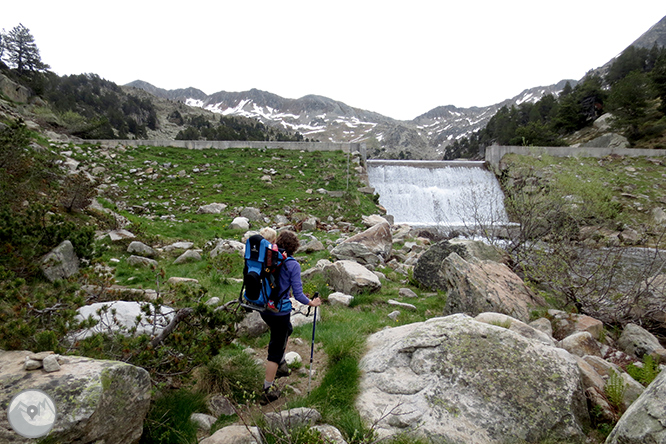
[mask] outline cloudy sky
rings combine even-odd
[[[416,0],[406,1],[380,0],[292,1],[236,0],[161,2],[149,0],[118,0],[111,2],[34,0],[5,2],[0,13],[0,27],[8,31],[20,23],[30,29],[44,61],[59,75],[93,73],[121,85],[139,79],[165,89],[195,87],[209,94],[219,91],[241,91],[257,88],[291,99],[314,93],[405,121],[444,104],[465,107],[490,105],[519,94],[523,89],[555,83],[562,79],[577,79],[610,60],[666,15],[665,0],[561,0],[550,2],[530,0]]]

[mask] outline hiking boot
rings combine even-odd
[[[291,374],[291,370],[288,366],[285,360],[283,360],[279,365],[279,366],[276,373],[276,378],[286,377],[290,375]]]
[[[260,401],[261,405],[265,405],[272,402],[278,400],[281,394],[281,392],[274,384],[269,387],[264,389],[263,397]]]
[[[274,301],[270,300],[269,300],[267,304],[267,309],[272,312],[276,313],[280,312],[279,311],[276,306]]]

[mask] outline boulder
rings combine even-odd
[[[218,430],[212,435],[200,441],[199,444],[261,444],[264,442],[262,438],[261,433],[258,427],[253,427],[242,425],[231,425]]]
[[[57,413],[57,419],[47,439],[49,442],[78,443],[103,442],[107,444],[120,444],[138,442],[143,430],[143,422],[150,404],[151,382],[149,373],[144,369],[121,362],[73,356],[68,356],[58,372],[47,373],[40,370],[27,373],[23,368],[24,356],[31,353],[24,351],[0,351],[0,403],[7,407],[15,395],[25,390],[41,390],[53,399]],[[34,439],[22,438],[11,429],[4,414],[0,424],[0,442],[33,443]]]
[[[365,422],[374,425],[379,437],[413,432],[427,436],[432,440],[454,443],[469,443],[472,436],[475,444],[522,441],[539,442],[548,438],[556,441],[571,442],[584,439],[584,430],[589,424],[586,401],[575,360],[564,350],[528,339],[505,328],[478,322],[465,315],[458,314],[383,330],[370,336],[367,342],[368,350],[359,363],[362,373],[356,406]]]
[[[553,336],[553,332],[552,325],[549,319],[545,318],[540,318],[536,320],[529,323],[529,325],[536,329],[541,331],[547,335],[552,338]]]
[[[191,262],[198,262],[202,260],[201,254],[196,250],[187,250],[177,258],[174,260],[173,264],[176,265],[183,264]]]
[[[370,228],[343,241],[343,243],[359,243],[365,245],[372,253],[380,255],[383,259],[387,259],[391,256],[392,246],[392,236],[390,226],[387,221],[373,226]]]
[[[367,216],[363,215],[362,218],[362,223],[367,227],[372,227],[379,224],[385,223],[389,223],[385,218],[379,215],[376,214],[374,215]]]
[[[197,213],[198,214],[219,214],[227,208],[227,205],[222,203],[210,203],[212,204],[203,205],[198,208]]]
[[[337,305],[345,306],[349,306],[354,297],[340,292],[334,292],[329,295],[327,299],[332,306]]]
[[[157,268],[159,265],[156,260],[144,257],[142,256],[132,255],[127,259],[127,263],[131,266],[137,267],[137,266],[149,268]]]
[[[79,272],[79,260],[74,251],[72,243],[68,240],[67,239],[42,258],[41,264],[41,268],[44,274],[51,283],[59,279],[65,279]]]
[[[644,356],[652,354],[656,351],[663,348],[656,337],[646,330],[635,324],[630,324],[626,325],[618,341],[618,346],[622,351],[639,359],[643,359]]]
[[[245,231],[249,230],[250,226],[249,223],[249,219],[245,217],[237,217],[235,218],[234,218],[229,227],[230,230],[234,230]]]
[[[331,255],[340,260],[347,260],[357,262],[362,265],[369,265],[376,266],[381,263],[379,256],[371,251],[367,246],[361,243],[353,242],[343,242],[331,250]]]
[[[244,256],[245,247],[244,243],[233,240],[220,240],[215,247],[210,253],[210,257],[214,258],[223,253],[239,253]]]
[[[317,425],[312,428],[320,433],[322,437],[325,444],[347,444],[347,443],[342,434],[337,428],[331,425],[327,424],[320,424],[322,425]]]
[[[240,216],[245,218],[251,221],[264,222],[264,216],[258,208],[250,207],[245,207],[240,211]]]
[[[301,227],[302,231],[316,231],[318,223],[318,222],[317,218],[313,217],[309,217],[303,221]]]
[[[251,338],[259,337],[264,333],[268,331],[268,326],[263,320],[260,315],[258,311],[251,311],[246,315],[242,321],[238,324],[237,329],[239,335],[244,336]]]
[[[633,402],[622,416],[606,440],[606,444],[642,444],[649,443],[662,444],[666,443],[666,404],[664,400],[666,396],[666,371],[662,371],[640,396]]]
[[[123,229],[119,229],[121,230],[114,230],[109,232],[108,235],[111,241],[114,242],[118,242],[126,239],[130,239],[135,238],[135,235],[127,230]]]
[[[175,250],[187,250],[193,247],[194,243],[193,242],[185,241],[179,241],[165,247],[164,246],[164,251],[169,252],[169,253]]]
[[[312,239],[312,240],[306,243],[299,248],[298,252],[310,253],[314,252],[323,251],[326,249],[322,242],[316,239]]]
[[[157,257],[157,252],[152,248],[139,241],[132,241],[127,248],[127,252],[132,254],[136,254],[143,257],[153,258]]]
[[[334,290],[347,294],[356,295],[366,290],[375,291],[381,289],[381,283],[377,276],[361,265],[355,262],[346,260],[338,261],[324,267],[324,274],[329,284]]]
[[[266,423],[268,428],[274,430],[282,430],[286,432],[292,429],[297,429],[305,427],[311,427],[321,420],[321,414],[315,409],[302,407],[278,412],[269,412],[265,414]]]
[[[400,288],[399,291],[399,295],[400,297],[411,298],[418,298],[418,295],[412,290],[408,288]]]
[[[535,307],[544,306],[546,302],[534,294],[524,283],[521,278],[511,271],[506,265],[490,261],[480,261],[473,263],[465,260],[456,253],[452,253],[444,260],[440,273],[448,291],[445,309],[445,313],[467,313],[473,315],[485,312],[494,312],[506,314],[524,322],[529,321],[530,311]]]
[[[603,332],[603,323],[596,319],[586,315],[570,313],[552,309],[547,312],[552,318],[553,333],[555,337],[561,339],[578,332],[588,332],[597,342],[601,339]]]
[[[619,134],[615,133],[607,133],[580,145],[583,147],[610,148],[628,148],[630,144],[627,138]]]
[[[93,327],[73,332],[68,335],[70,342],[81,340],[98,333],[105,333],[109,334],[118,333],[126,335],[136,335],[147,334],[152,337],[158,335],[169,323],[175,314],[175,310],[167,306],[161,306],[156,314],[153,304],[143,302],[114,301],[110,302],[101,302],[88,305],[79,308],[74,319],[78,322],[91,318],[98,323]],[[144,307],[148,307],[151,315],[145,314]],[[137,318],[141,319],[138,323]]]
[[[215,416],[199,413],[194,413],[190,416],[190,420],[197,424],[197,427],[201,430],[208,432],[210,431],[213,425],[217,420]]]
[[[601,350],[598,344],[589,332],[578,332],[566,337],[559,343],[560,347],[572,354],[580,357],[589,356],[602,356]]]
[[[446,276],[442,276],[444,261],[451,253],[455,253],[467,261],[473,262],[479,260],[491,260],[499,262],[504,256],[496,249],[482,242],[477,241],[461,240],[449,241],[448,240],[439,242],[432,246],[420,256],[414,268],[414,278],[423,285],[433,290],[448,290]]]

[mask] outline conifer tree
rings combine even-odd
[[[7,34],[2,37],[2,45],[4,48],[3,56],[9,66],[15,68],[21,73],[28,71],[43,71],[50,67],[42,62],[40,54],[33,37],[28,28],[21,24],[15,27]]]

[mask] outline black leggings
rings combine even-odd
[[[280,316],[261,313],[262,318],[270,328],[270,339],[268,347],[268,356],[267,360],[279,364],[283,359],[287,344],[288,338],[293,333],[293,328],[291,323],[289,314]]]

